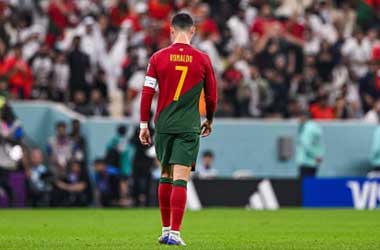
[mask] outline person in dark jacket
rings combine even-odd
[[[144,146],[140,143],[139,136],[139,128],[137,127],[131,142],[135,147],[135,155],[133,161],[133,169],[132,173],[133,181],[133,197],[135,206],[142,206],[140,205],[149,206],[150,204],[150,193],[152,178],[151,170],[154,165],[155,157],[155,152],[153,146],[149,147]],[[153,136],[154,132],[153,128],[149,125],[149,130],[151,135]]]

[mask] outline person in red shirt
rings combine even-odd
[[[205,35],[209,36],[213,42],[219,42],[221,38],[220,35],[219,29],[216,23],[210,16],[210,8],[208,4],[207,3],[203,3],[201,4],[200,4],[197,10],[197,15],[198,23],[197,28],[199,31],[201,38]]]
[[[75,21],[77,21],[76,15],[75,15],[77,11],[77,7],[74,1],[70,0],[51,0],[48,6],[47,13],[49,17],[49,21],[48,32],[46,38],[46,43],[51,47],[53,47],[56,41],[63,36],[64,30]]]
[[[143,145],[151,145],[152,143],[148,127],[152,100],[157,88],[159,88],[158,105],[155,117],[156,132],[155,137],[155,143],[156,153],[162,167],[161,176],[158,192],[158,197],[163,228],[158,242],[171,245],[185,245],[180,236],[180,227],[182,223],[187,197],[186,189],[192,167],[195,163],[199,148],[199,139],[200,135],[204,137],[211,133],[213,117],[216,108],[217,98],[216,81],[210,58],[204,53],[192,47],[189,43],[195,32],[194,22],[191,16],[185,13],[179,13],[174,16],[171,23],[171,36],[173,44],[155,53],[151,58],[148,66],[141,98],[140,122],[140,140]],[[199,102],[202,89],[204,89],[206,108],[206,119],[201,126],[200,121]]]
[[[32,72],[26,61],[25,62],[22,58],[21,44],[17,44],[13,49],[13,54],[5,59],[4,66],[4,70],[7,74],[8,82],[10,91],[12,95],[19,98],[28,99],[30,96],[32,88]]]
[[[323,95],[318,98],[318,102],[314,104],[311,105],[310,108],[311,117],[314,119],[322,120],[333,119],[335,118],[335,115],[334,108],[328,105],[328,99],[327,95]]]
[[[172,9],[172,5],[170,0],[149,0],[148,3],[149,16],[155,19],[163,20],[167,19]]]
[[[251,27],[251,33],[256,36],[261,37],[265,35],[268,29],[270,29],[272,24],[277,23],[279,22],[272,18],[271,12],[271,8],[269,4],[263,4],[260,9],[259,15],[255,19]]]

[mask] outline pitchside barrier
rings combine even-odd
[[[258,210],[275,210],[281,207],[297,207],[301,206],[307,208],[352,208],[360,210],[368,209],[372,210],[380,207],[380,178],[306,178],[302,181],[295,179],[271,179],[234,180],[230,179],[208,180],[193,180],[193,188],[188,191],[190,195],[188,200],[189,208],[195,208],[220,206],[243,207]]]
[[[216,119],[212,136],[202,139],[200,151],[211,150],[215,153],[215,167],[218,172],[218,176],[229,178],[242,171],[254,178],[296,178],[298,174],[298,167],[295,162],[294,155],[298,125],[297,121],[271,121],[247,119]],[[118,125],[122,123],[127,125],[131,134],[136,127],[129,119],[98,118],[100,117],[87,118],[79,115],[62,105],[48,102],[13,102],[12,106],[24,127],[27,136],[40,148],[45,149],[48,136],[54,135],[54,125],[58,121],[70,122],[71,119],[78,118],[82,123],[82,132],[87,139],[89,158],[89,163],[104,154],[106,145],[115,132]],[[357,121],[347,121],[345,122],[322,122],[321,125],[323,129],[326,154],[318,172],[319,177],[365,176],[370,169],[369,158],[375,125],[370,125]]]
[[[338,178],[316,179],[311,178],[303,180],[302,191],[302,207],[338,207],[353,208],[361,210],[366,209],[372,209],[379,208],[380,202],[380,178]]]
[[[323,208],[352,208],[362,210],[367,209],[372,210],[380,207],[380,178],[307,178],[302,181],[294,179],[194,179],[188,183],[188,200],[187,205],[189,210],[197,210],[209,207],[238,207],[255,210],[275,210],[288,207]],[[14,207],[24,207],[26,199],[25,186],[25,175],[19,171],[9,174],[9,183],[12,188],[14,196]],[[158,182],[155,180],[150,193],[151,206],[157,206],[157,186]],[[8,207],[9,201],[4,192],[0,189],[0,207]]]

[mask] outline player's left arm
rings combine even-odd
[[[152,102],[154,96],[156,91],[155,91],[158,84],[157,77],[157,73],[155,63],[155,56],[152,57],[148,66],[147,72],[145,78],[144,85],[142,90],[142,94],[140,106],[140,132],[139,136],[140,142],[144,145],[151,145],[152,143],[151,137],[150,135],[148,123],[150,119],[150,113]]]
[[[206,120],[202,123],[201,132],[202,137],[205,137],[209,135],[212,131],[212,126],[214,114],[216,110],[217,98],[217,90],[216,79],[214,71],[212,66],[211,61],[207,55],[205,55],[206,67],[206,72],[204,88],[205,97],[206,109]]]

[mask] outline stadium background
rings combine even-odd
[[[380,164],[380,77],[380,0],[236,0],[230,1],[164,0],[0,0],[0,96],[1,116],[0,139],[0,207],[154,207],[157,203],[155,196],[159,169],[152,149],[141,147],[137,140],[140,92],[149,57],[155,51],[170,44],[169,35],[170,16],[177,11],[188,11],[195,18],[198,32],[192,44],[209,55],[217,75],[219,100],[213,136],[202,140],[197,170],[189,187],[189,209],[197,210],[203,207],[237,207],[241,209],[206,210],[189,214],[188,233],[203,235],[207,230],[218,233],[228,241],[221,241],[213,236],[206,241],[194,240],[195,250],[205,245],[207,249],[233,249],[238,241],[218,226],[223,216],[238,235],[247,235],[237,249],[299,249],[380,249],[378,230],[370,230],[379,226],[376,213],[356,214],[352,211],[286,210],[259,215],[249,211],[291,207],[377,209],[380,204],[379,168]],[[121,221],[141,224],[140,229],[153,233],[155,210],[126,210],[97,211],[93,216],[81,210],[0,211],[0,244],[11,249],[24,249],[26,241],[37,249],[51,249],[61,242],[62,249],[103,247],[112,242],[112,249],[123,249],[125,242],[116,240],[114,228]],[[316,178],[299,179],[299,163],[296,159],[300,132],[299,116],[306,113],[322,127],[324,154]],[[74,244],[69,229],[73,221],[78,222],[77,235],[84,238]],[[51,239],[40,245],[48,230],[39,230],[40,222],[47,227],[54,224],[59,226],[50,231]],[[146,249],[146,242],[133,238],[131,249]],[[33,232],[29,238],[20,235],[21,229],[25,227]],[[293,232],[287,229],[300,218],[304,219]],[[138,235],[132,228],[124,229],[131,235]],[[90,228],[97,232],[90,236],[84,232]],[[195,232],[198,222],[205,227]],[[233,218],[246,223],[234,224]],[[204,113],[204,104],[201,100],[200,109]],[[321,217],[331,222],[322,224]],[[146,216],[146,222],[137,219]],[[100,217],[101,223],[92,223]],[[221,245],[208,245],[216,241]],[[300,241],[297,234],[305,236]],[[38,213],[40,221],[33,217]]]

